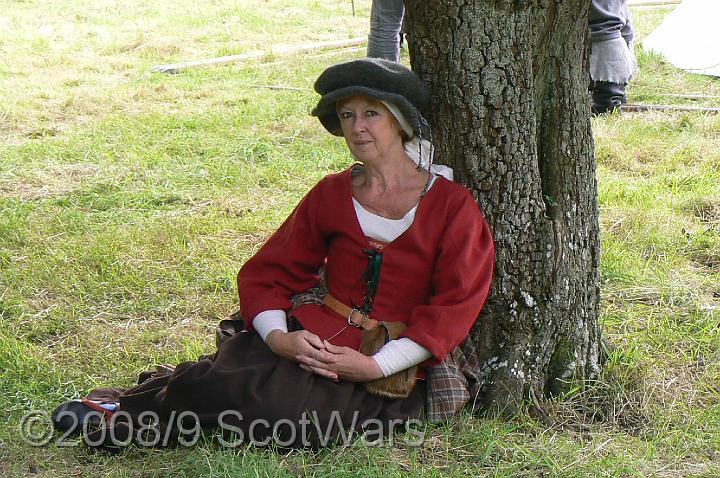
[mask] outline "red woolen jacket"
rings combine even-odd
[[[438,362],[466,336],[479,313],[486,298],[492,277],[494,248],[490,230],[471,194],[464,187],[439,176],[418,206],[413,224],[399,237],[384,247],[380,277],[370,316],[378,320],[404,322],[407,327],[403,334],[429,350]],[[317,284],[319,267],[326,261],[326,279],[330,294],[350,306],[362,303],[366,285],[362,276],[368,264],[366,250],[371,247],[359,224],[352,201],[351,172],[350,168],[342,172],[325,176],[302,200],[282,225],[241,269],[238,275],[238,287],[242,314],[252,330],[252,318],[262,311],[274,309],[290,310],[291,296]],[[309,304],[299,306],[293,313],[305,329],[324,339],[332,337],[347,325],[345,318],[322,305]],[[349,326],[331,340],[332,344],[359,348],[360,330]]]

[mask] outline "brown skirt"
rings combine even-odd
[[[118,419],[110,424],[113,433],[105,433],[104,440],[90,434],[89,445],[107,446],[144,436],[142,444],[155,446],[190,442],[197,426],[204,430],[221,430],[222,444],[245,442],[260,444],[274,444],[284,447],[318,447],[349,437],[348,430],[363,434],[372,441],[397,431],[404,431],[408,419],[420,417],[425,401],[426,390],[424,381],[419,381],[407,399],[387,399],[368,394],[362,384],[344,381],[334,382],[303,370],[295,363],[274,354],[256,333],[244,332],[234,335],[220,346],[215,356],[209,359],[179,364],[172,374],[149,379],[121,393]],[[148,432],[149,422],[154,422],[155,432]]]

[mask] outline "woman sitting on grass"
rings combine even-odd
[[[284,446],[316,446],[346,430],[380,423],[381,433],[391,433],[394,425],[421,416],[426,398],[425,368],[439,362],[466,337],[485,301],[493,271],[493,244],[490,231],[470,192],[435,172],[448,173],[448,168],[433,166],[429,128],[419,112],[429,96],[419,77],[398,63],[375,59],[362,59],[330,66],[318,79],[314,89],[322,96],[312,113],[332,135],[343,136],[356,163],[344,171],[326,176],[306,195],[283,224],[238,273],[239,299],[247,330],[224,341],[213,358],[179,364],[172,374],[151,378],[119,394],[119,409],[124,418],[111,421],[112,434],[102,429],[86,436],[86,443],[108,445],[140,438],[146,417],[152,417],[160,436],[178,438],[191,422],[205,429],[220,428],[256,442],[267,443],[273,438]],[[309,289],[316,293],[311,296],[298,294]]]

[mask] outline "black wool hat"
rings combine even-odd
[[[422,136],[428,126],[419,111],[428,103],[429,93],[419,77],[409,69],[398,63],[388,60],[373,58],[363,58],[333,65],[328,68],[319,76],[314,85],[314,90],[322,96],[311,114],[318,117],[323,126],[333,135],[342,136],[340,124],[336,109],[337,101],[356,95],[362,95],[393,103],[399,109],[416,133]]]

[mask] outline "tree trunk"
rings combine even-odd
[[[457,180],[472,189],[493,230],[496,246],[496,272],[490,296],[474,332],[486,374],[481,399],[492,413],[514,413],[525,398],[554,395],[567,389],[573,381],[596,377],[600,369],[600,335],[598,323],[599,281],[599,232],[596,182],[588,91],[587,52],[589,0],[406,0],[406,22],[413,68],[433,91],[432,105],[427,114],[436,142],[436,161],[454,167]]]

